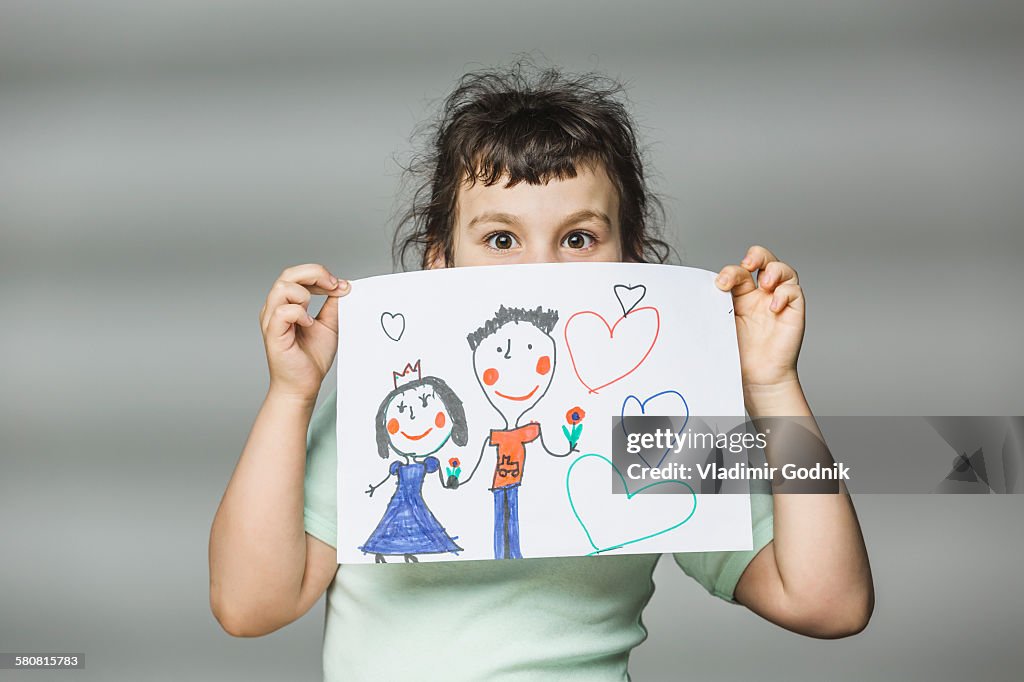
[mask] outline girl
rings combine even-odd
[[[628,653],[647,636],[640,616],[654,589],[652,576],[659,554],[417,564],[336,565],[336,457],[354,455],[335,439],[336,393],[313,415],[317,394],[337,350],[338,297],[359,291],[322,265],[308,263],[283,270],[259,315],[271,374],[268,392],[214,521],[210,540],[211,605],[224,630],[236,636],[265,635],[300,617],[327,591],[323,659],[324,679],[555,679],[628,680]],[[398,260],[417,255],[421,268],[571,261],[666,261],[670,251],[658,235],[660,204],[648,187],[631,117],[618,97],[622,86],[599,75],[566,76],[553,69],[530,73],[517,64],[510,69],[467,74],[444,102],[425,149],[407,170],[420,183],[395,235]],[[850,497],[842,494],[751,496],[753,550],[672,554],[675,563],[716,597],[745,606],[775,624],[809,636],[832,638],[855,634],[865,627],[873,607],[873,589],[866,552]],[[764,247],[752,246],[738,263],[722,267],[715,285],[732,293],[746,407],[752,418],[811,415],[796,372],[806,305],[797,272]],[[393,655],[394,631],[434,635],[401,638],[401,655]],[[312,295],[328,296],[315,319],[307,311]],[[457,662],[437,650],[457,640]]]
[[[437,472],[442,486],[447,487],[438,459],[434,455],[451,442],[460,447],[467,444],[468,430],[462,402],[445,381],[433,376],[420,378],[420,362],[394,374],[395,387],[381,403],[375,421],[377,448],[380,457],[387,459],[392,451],[405,460],[390,463],[389,475],[377,484],[370,484],[366,492],[370,496],[393,476],[397,477],[397,485],[382,519],[368,539],[360,548],[365,553],[375,553],[375,563],[386,563],[384,555],[402,555],[406,562],[417,563],[416,554],[450,552],[457,554],[461,549],[448,534],[425,504],[422,495],[422,488],[426,474]]]

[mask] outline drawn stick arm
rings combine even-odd
[[[371,498],[375,490],[382,486],[391,478],[390,472],[386,477],[382,479],[379,483],[376,484],[370,483],[368,489],[365,491]]]
[[[574,444],[570,444],[568,451],[561,453],[553,451],[546,446],[543,436],[543,429],[539,429],[539,438],[541,446],[545,451],[548,454],[555,457],[566,457],[578,450],[577,446]]]
[[[458,485],[464,485],[471,480],[479,466],[483,458],[484,453],[486,450],[489,443],[489,436],[485,436],[483,440],[478,458],[468,476],[464,480],[459,480]]]

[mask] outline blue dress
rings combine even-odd
[[[397,461],[390,463],[389,474],[398,476],[398,484],[381,520],[366,542],[358,548],[365,553],[396,555],[452,552],[456,554],[463,549],[455,543],[425,504],[422,495],[422,486],[426,474],[436,472],[440,466],[438,458],[430,456],[420,462],[414,461],[406,465]]]

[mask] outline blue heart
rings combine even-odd
[[[595,551],[589,553],[588,556],[595,555],[649,539],[671,531],[681,526],[690,520],[696,512],[697,504],[697,499],[694,489],[686,482],[676,479],[663,480],[647,484],[634,491],[630,492],[625,478],[612,461],[600,454],[588,453],[576,458],[568,468],[566,476],[566,488],[569,504],[574,516],[586,535],[588,542]],[[595,544],[589,530],[577,511],[573,500],[569,482],[573,468],[581,461],[591,457],[596,457],[607,463],[615,471],[622,483],[629,500],[645,490],[659,485],[676,484],[684,486],[689,490],[693,500],[693,507],[687,516],[681,521],[662,530],[637,538],[628,540],[608,547],[600,548]]]
[[[652,395],[642,401],[634,395],[628,395],[624,400],[620,412],[620,422],[624,435],[629,436],[625,429],[625,409],[631,399],[639,405],[641,414],[645,414],[645,408],[648,402],[661,396],[670,394],[675,395],[681,400],[686,411],[686,415],[683,425],[676,434],[680,435],[687,425],[690,414],[687,402],[681,393],[670,389]],[[658,462],[657,467],[660,467],[671,448],[667,448]],[[649,469],[652,466],[638,452],[638,456]]]

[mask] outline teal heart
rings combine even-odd
[[[592,453],[588,453],[576,458],[568,468],[566,476],[566,488],[568,500],[574,516],[586,535],[588,542],[595,550],[587,555],[590,556],[616,549],[661,535],[677,528],[689,521],[695,513],[697,506],[697,499],[694,489],[686,482],[676,479],[661,480],[647,484],[631,492],[625,478],[613,462],[603,455]],[[693,498],[693,507],[688,515],[682,520],[662,530],[616,544],[608,547],[600,548],[594,541],[586,524],[579,514],[573,501],[569,482],[573,468],[581,461],[591,457],[597,457],[609,465],[620,479],[626,492],[628,501],[645,490],[659,485],[676,484],[686,486]]]

